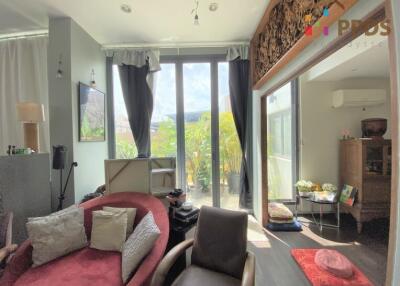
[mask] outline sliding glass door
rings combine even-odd
[[[220,203],[221,207],[234,210],[239,208],[240,177],[240,173],[242,154],[240,144],[233,117],[229,92],[229,64],[226,62],[220,62],[218,65],[218,86],[219,128],[219,159],[220,181],[219,187],[220,193]]]
[[[177,112],[176,103],[176,73],[175,64],[162,64],[161,66],[162,70],[156,74],[156,79],[155,90],[153,95],[154,99],[154,107],[151,122],[151,151],[152,157],[176,157],[177,151],[177,133],[176,116]]]
[[[187,61],[177,58],[161,64],[161,71],[157,72],[154,94],[154,107],[151,125],[151,151],[153,157],[167,157],[171,156],[177,158],[177,186],[187,191],[187,198],[197,206],[206,205],[234,209],[239,209],[241,150],[233,118],[230,101],[228,76],[229,72],[229,63],[213,59],[206,59]],[[114,90],[115,136],[116,158],[134,158],[137,153],[130,130],[118,75],[118,68],[114,66],[113,70]]]
[[[185,144],[185,168],[187,193],[188,199],[198,206],[203,205],[213,205],[212,198],[213,187],[212,184],[212,168],[211,123],[212,119],[211,114],[211,71],[210,63],[183,63],[183,79],[184,87],[183,91],[184,107],[184,122]]]

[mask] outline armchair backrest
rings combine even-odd
[[[247,254],[247,232],[248,216],[246,212],[225,210],[217,208],[202,206],[200,213],[195,234],[191,260],[192,264],[215,271],[221,272],[234,277],[238,279],[242,279],[243,270]]]

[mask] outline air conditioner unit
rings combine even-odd
[[[365,107],[370,106],[381,105],[386,103],[386,96],[387,98],[386,90],[382,89],[349,89],[345,90],[338,90],[333,92],[332,105],[334,108],[347,107]]]

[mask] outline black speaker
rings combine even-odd
[[[52,168],[56,170],[64,169],[65,167],[65,161],[67,149],[66,146],[60,145],[56,145],[58,146],[53,146],[53,159]]]

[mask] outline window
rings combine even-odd
[[[291,110],[290,108],[282,112],[279,112],[275,114],[271,114],[269,117],[270,127],[269,131],[271,139],[271,155],[285,157],[290,159],[291,153],[292,136],[291,123],[292,125],[291,118]]]
[[[178,57],[161,64],[161,70],[155,74],[154,107],[151,122],[151,152],[153,157],[177,157],[177,186],[185,190],[187,194],[187,198],[193,202],[195,206],[210,205],[232,209],[239,209],[241,150],[233,117],[229,93],[229,64],[216,57],[206,57],[184,60]],[[116,158],[136,158],[137,150],[131,133],[120,82],[118,67],[113,65],[114,97],[114,113]]]
[[[268,172],[268,188],[270,200],[293,200],[294,196],[294,185],[297,178],[297,105],[296,82],[291,82],[284,86],[268,97],[266,101],[267,119],[267,140],[268,144],[267,148]]]
[[[177,151],[176,114],[177,116],[176,107],[176,91],[175,68],[175,64],[161,64],[161,71],[157,72],[156,77],[156,82],[154,96],[154,106],[151,124],[151,152],[153,157],[176,157]]]
[[[213,204],[212,199],[212,194],[213,190],[212,183],[211,132],[211,74],[210,63],[183,63],[184,102],[185,140],[185,155],[187,194],[189,200],[193,202],[196,206],[207,205],[211,206]]]
[[[113,65],[113,84],[114,106],[114,115],[115,137],[115,148],[116,152],[115,157],[118,159],[135,158],[137,155],[137,150],[130,127],[126,108],[122,92],[122,88],[120,82],[119,70],[117,65]]]
[[[156,88],[153,95],[154,99],[154,106],[151,124],[151,151],[153,157],[175,157],[177,152],[176,119],[176,95],[175,72],[175,64],[161,64],[161,71],[157,72],[155,77],[156,83]],[[119,75],[118,66],[114,64],[113,68],[114,98],[114,111],[116,154],[116,159],[131,158],[137,157],[137,150],[130,127],[127,113],[121,87]]]
[[[221,207],[228,209],[238,209],[239,204],[240,182],[240,174],[242,158],[242,152],[234,121],[231,105],[229,89],[229,64],[226,62],[220,62],[218,65],[218,90],[219,112],[219,151],[220,173],[220,195]]]

